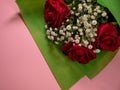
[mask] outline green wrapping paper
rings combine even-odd
[[[99,54],[97,56],[96,60],[94,60],[89,63],[85,65],[74,62],[68,59],[62,52],[60,48],[55,45],[50,41],[46,38],[46,32],[44,28],[45,23],[44,18],[44,13],[43,15],[44,9],[44,5],[46,1],[47,0],[17,0],[17,3],[20,9],[22,17],[31,34],[33,38],[40,50],[50,68],[58,83],[61,87],[62,90],[67,90],[76,82],[84,76],[86,75],[90,78],[92,78],[96,76],[112,59],[117,52],[111,52],[103,51]],[[108,8],[112,13],[120,25],[120,20],[119,5],[119,1],[117,0],[111,1],[113,0],[98,0],[98,2]]]
[[[100,4],[108,8],[111,12],[115,18],[119,25],[120,27],[120,9],[119,11],[120,7],[120,1],[118,0],[97,0],[99,4]]]

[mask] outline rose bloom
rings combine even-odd
[[[45,3],[44,17],[45,21],[54,28],[60,27],[62,24],[62,22],[68,18],[69,18],[70,14],[70,10],[63,0],[47,0],[46,5]]]
[[[103,51],[104,50],[115,51],[120,45],[120,36],[118,36],[118,34],[116,26],[110,23],[102,23],[104,24],[100,24],[98,28],[98,32],[97,43],[100,47]]]
[[[96,54],[92,51],[94,50],[88,49],[88,48],[76,45],[74,46],[69,50],[68,57],[74,61],[78,61],[79,63],[86,64],[90,61],[95,59],[96,58]]]
[[[69,41],[71,42],[66,43],[62,46],[62,50],[65,55],[68,55],[70,48],[73,47],[73,42]]]

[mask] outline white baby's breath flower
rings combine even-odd
[[[91,19],[95,19],[95,16],[93,15],[91,15]]]
[[[87,7],[87,4],[85,3],[82,4],[84,5],[82,6]]]
[[[72,43],[74,39],[73,38],[73,37],[68,37],[68,41],[72,41]]]
[[[67,19],[66,22],[69,22],[71,20]]]
[[[82,22],[78,19],[77,20],[77,25],[78,27],[81,26]]]
[[[103,17],[106,17],[107,15],[108,14],[104,11],[102,14]]]
[[[97,30],[97,28],[93,28],[93,31],[96,32]]]
[[[51,39],[51,36],[49,35],[46,37],[49,39]]]
[[[102,11],[98,9],[97,12],[97,13],[101,13]]]
[[[93,25],[97,25],[97,21],[96,20],[92,20],[91,24]]]
[[[92,10],[92,5],[87,5],[86,8],[88,11],[91,10]]]
[[[58,34],[56,32],[54,36],[56,36],[57,38]]]
[[[86,33],[89,33],[91,30],[92,29],[86,29]]]
[[[81,12],[82,10],[82,8],[78,7],[78,12]]]
[[[82,1],[83,3],[87,2],[84,0],[79,0]]]
[[[98,12],[96,11],[100,10],[100,6],[98,5],[94,8],[94,11]]]
[[[60,41],[64,40],[65,38],[66,37],[62,36],[60,37]]]
[[[78,29],[79,32],[83,32],[83,29],[81,28]]]
[[[77,26],[73,26],[73,29],[76,30],[79,28]]]
[[[64,43],[68,43],[68,41],[64,41]]]
[[[78,4],[78,11],[81,12],[83,8],[82,4]]]
[[[62,22],[62,25],[64,25],[64,22]]]
[[[89,35],[92,39],[94,37],[93,33],[89,33]]]
[[[88,15],[83,15],[82,18],[83,23],[84,22],[88,20]]]
[[[76,38],[80,40],[82,38],[80,37]]]
[[[56,41],[54,43],[57,45],[60,43]]]
[[[65,32],[64,31],[61,35],[65,36]]]
[[[91,49],[94,47],[92,45],[88,45],[88,48]]]
[[[74,12],[72,9],[70,12],[73,16]]]
[[[86,29],[92,27],[92,25],[88,23],[85,25],[85,27]]]
[[[47,35],[50,35],[50,31],[48,29],[46,32]]]
[[[76,43],[78,44],[80,42],[79,39],[76,39],[75,42]]]
[[[82,26],[80,25],[82,24],[77,24],[78,27]]]
[[[93,26],[89,23],[87,22],[89,21],[84,21],[86,22],[83,22],[85,30],[86,29],[91,27]]]
[[[98,5],[97,4],[96,9],[100,9],[100,6]]]
[[[81,46],[83,45],[79,44],[77,45]]]
[[[91,38],[91,41],[94,42],[96,41],[95,38]]]
[[[61,38],[57,37],[57,41],[61,40],[59,39]]]
[[[70,32],[66,32],[66,37],[70,37],[71,35],[71,33]]]
[[[96,49],[92,51],[95,53],[100,53],[101,50],[100,49]]]
[[[92,8],[89,8],[88,11],[89,14],[92,13]]]
[[[87,2],[91,2],[93,0],[87,0]]]
[[[49,38],[53,41],[54,40],[54,36],[52,36]]]
[[[54,28],[55,31],[58,31],[58,28]]]
[[[95,17],[96,16],[99,14],[96,12],[93,13]]]
[[[95,38],[97,35],[97,33],[94,33]]]
[[[71,28],[71,25],[67,25],[66,28],[67,30],[71,30],[72,26]]]
[[[79,13],[75,13],[76,16],[79,16],[81,14]]]
[[[94,12],[98,10],[96,8],[92,10],[94,11]]]
[[[66,31],[66,28],[63,28],[63,31]]]
[[[59,34],[63,34],[65,32],[63,30],[59,30]]]
[[[80,32],[81,37],[83,34],[83,32]]]
[[[76,7],[71,8],[74,10],[76,10]]]
[[[49,28],[48,27],[48,25],[45,25],[45,29]]]
[[[78,7],[82,7],[82,4],[80,3],[79,2]]]
[[[54,36],[50,36],[49,34],[48,39],[52,41],[54,40]]]
[[[75,37],[75,39],[80,39],[79,35],[76,34]]]
[[[83,22],[84,26],[84,27],[88,27],[87,24],[88,26],[88,22],[86,21]]]
[[[56,34],[53,30],[51,33],[52,36],[56,36]]]
[[[80,22],[79,18],[78,20],[77,18],[77,24],[81,23]]]
[[[51,27],[48,29],[51,31],[54,29]]]
[[[83,40],[84,45],[87,46],[89,43],[87,40]]]

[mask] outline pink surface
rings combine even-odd
[[[1,0],[0,3],[0,90],[60,90],[60,88],[50,70],[40,52],[28,30],[21,19],[18,14],[20,12],[19,11],[15,3],[15,0]],[[70,88],[70,90],[120,90],[120,77],[119,79],[120,74],[119,70],[120,66],[120,52],[119,52],[110,64],[98,75],[95,78],[91,80],[86,77],[85,77],[78,81],[75,85]]]
[[[49,69],[47,65],[39,51],[31,36],[26,27],[18,15],[19,12],[17,7],[16,6],[14,1],[12,0],[1,0],[0,3],[0,90],[55,90],[60,89],[57,83]]]

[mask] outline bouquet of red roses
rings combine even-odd
[[[120,15],[119,10],[120,6],[118,0],[64,0],[17,0],[17,3],[20,9],[21,13],[21,15],[31,34],[42,54],[47,63],[56,79],[63,90],[67,90],[76,82],[84,76],[86,76],[91,79],[97,75],[113,58],[117,52],[117,48],[119,48],[120,44],[120,32],[119,28],[120,24]]]
[[[93,60],[96,58],[96,54],[101,52],[101,50],[114,51],[120,46],[120,36],[118,35],[117,24],[114,18],[108,9],[98,4],[96,0],[64,0],[66,1],[60,0],[47,0],[45,5],[44,14],[45,21],[47,22],[47,25],[45,25],[46,33],[49,40],[50,40],[57,45],[59,45],[60,46],[64,54],[68,56],[71,60],[80,62],[81,63],[85,64],[92,60]],[[112,17],[112,21],[111,19]]]

